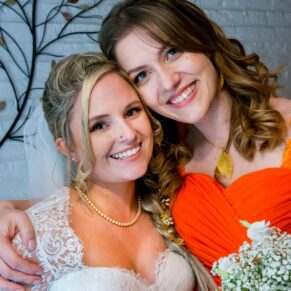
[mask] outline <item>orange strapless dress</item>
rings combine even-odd
[[[203,174],[189,174],[185,176],[185,180],[183,186],[180,190],[171,208],[177,231],[183,238],[190,251],[199,258],[209,271],[212,267],[212,264],[220,258],[234,252],[237,252],[243,241],[248,240],[246,233],[246,229],[242,227],[239,221],[241,219],[251,222],[263,220],[270,221],[271,225],[279,227],[280,229],[291,233],[291,139],[289,141],[284,154],[282,168],[270,168],[247,174],[241,177],[225,189],[216,181],[207,175]],[[218,284],[218,278],[215,278]]]

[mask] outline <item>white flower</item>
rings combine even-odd
[[[224,272],[227,273],[231,273],[235,266],[235,262],[229,257],[224,257],[220,259],[219,260],[219,269]]]
[[[231,290],[240,291],[252,291],[291,290],[291,235],[281,231],[276,227],[268,228],[269,223],[263,221],[251,224],[246,221],[240,221],[244,226],[251,230],[249,237],[254,240],[251,242],[244,242],[237,253],[229,254],[226,258],[222,258],[215,262],[211,271],[212,275],[218,275],[222,281],[221,291],[227,291]]]
[[[257,242],[264,240],[265,236],[271,233],[271,229],[268,227],[270,223],[271,222],[267,222],[267,224],[264,219],[263,221],[257,222],[252,223],[249,227],[247,231],[247,235],[252,241]]]

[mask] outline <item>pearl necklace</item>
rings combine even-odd
[[[141,200],[140,196],[138,196],[138,209],[137,213],[133,219],[131,221],[127,222],[121,222],[113,219],[108,216],[99,209],[97,207],[88,197],[84,192],[80,190],[78,186],[75,186],[75,188],[81,197],[96,213],[109,222],[115,225],[122,227],[127,227],[132,225],[135,224],[140,217],[142,211]]]

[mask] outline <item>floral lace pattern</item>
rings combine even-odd
[[[19,235],[15,238],[14,243],[18,251],[28,258],[38,258],[44,271],[43,280],[47,285],[53,280],[58,279],[61,275],[74,269],[79,269],[83,267],[82,261],[83,253],[83,248],[81,242],[69,226],[68,218],[70,209],[69,197],[69,192],[68,188],[62,188],[41,202],[28,209],[27,212],[33,224],[36,234],[37,244],[37,248],[33,253],[26,249]],[[46,286],[38,286],[33,286],[32,290],[47,290]]]
[[[53,283],[52,290],[57,291],[61,291],[68,290],[68,285],[70,291],[78,291],[82,289],[88,291],[108,291],[161,291],[192,291],[194,286],[193,274],[190,267],[183,258],[174,252],[169,250],[165,250],[156,262],[155,271],[155,281],[152,283],[149,282],[140,275],[131,270],[116,267],[114,268],[103,267],[93,268],[87,268],[77,271],[67,273],[58,280]]]
[[[41,291],[50,289],[55,291],[72,290],[84,290],[88,291],[92,290],[109,290],[113,291],[136,290],[158,291],[165,290],[175,290],[188,291],[193,290],[194,282],[192,270],[189,264],[178,254],[168,249],[161,253],[155,264],[155,282],[151,284],[139,274],[133,271],[117,267],[113,268],[102,267],[94,268],[84,266],[82,261],[83,255],[83,247],[82,243],[69,224],[70,204],[69,188],[62,188],[46,199],[27,210],[27,212],[34,226],[37,240],[37,249],[32,252],[25,248],[19,235],[15,238],[14,243],[19,253],[26,257],[40,262],[44,270],[43,283],[32,287],[33,291],[37,290]]]

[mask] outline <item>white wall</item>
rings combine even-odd
[[[204,8],[208,15],[224,28],[228,36],[240,39],[245,46],[248,52],[256,51],[268,65],[272,68],[282,64],[289,66],[284,72],[280,80],[288,85],[282,93],[291,96],[291,57],[289,53],[291,49],[291,0],[199,0],[194,2]],[[25,159],[23,143],[8,140],[0,149],[0,199],[12,199],[16,197],[25,198],[27,164]],[[28,55],[31,48],[31,39],[25,27],[17,17],[13,16],[9,9],[1,7],[0,12],[0,27],[9,30],[20,43]],[[16,110],[11,89],[4,74],[0,70],[0,101],[6,101],[6,108],[0,112],[0,139],[3,135],[15,115]],[[96,44],[86,38],[75,37],[71,40],[64,40],[53,47],[52,51],[66,55],[80,51],[97,50]],[[41,57],[37,70],[37,76],[34,85],[41,88],[50,67],[50,57]],[[78,25],[72,28],[95,30],[101,22],[93,19],[78,21]],[[17,81],[17,87],[20,92],[24,89],[25,77],[14,67],[12,71],[13,78]],[[48,8],[58,1],[41,0],[39,6],[39,18],[44,17]],[[113,4],[119,2],[115,0],[105,0],[96,12],[101,15],[105,15]],[[57,17],[50,28],[48,38],[63,25],[65,19],[61,17]],[[41,95],[41,91],[35,91],[31,96],[29,103],[33,108]],[[7,60],[7,55],[0,45],[0,60]],[[19,61],[23,64],[18,52]],[[82,2],[90,4],[89,0]]]

